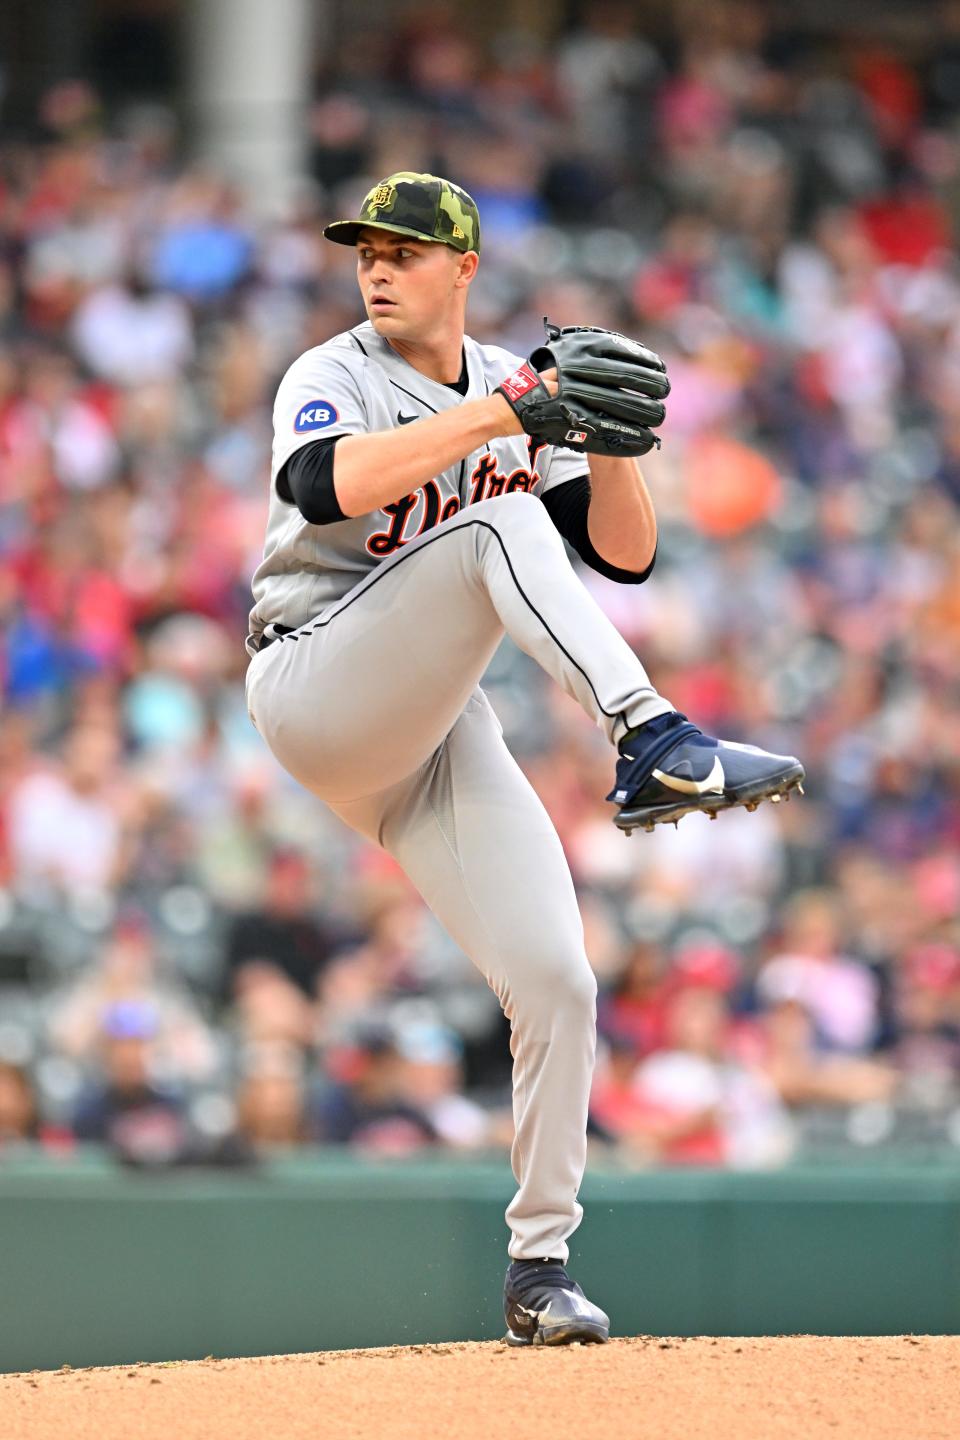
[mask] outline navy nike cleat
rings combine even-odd
[[[721,811],[741,805],[752,811],[765,799],[775,803],[789,799],[792,789],[802,795],[805,770],[796,757],[771,754],[755,746],[722,740],[707,736],[678,712],[669,712],[629,732],[620,740],[615,787],[606,798],[620,807],[613,822],[628,834],[638,826],[650,831],[659,823],[674,822],[693,811],[703,811],[713,819]]]
[[[504,1286],[504,1311],[507,1327],[506,1343],[513,1346],[544,1345],[560,1345],[574,1343],[605,1343],[609,1338],[609,1320],[606,1314],[586,1298],[581,1288],[568,1275],[562,1262],[558,1260],[514,1261],[507,1269]]]

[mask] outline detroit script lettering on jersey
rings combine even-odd
[[[439,486],[432,479],[418,490],[381,508],[390,521],[386,527],[371,534],[366,541],[366,549],[372,555],[383,558],[461,510],[461,500],[455,496],[442,502]],[[518,468],[506,473],[498,469],[496,457],[488,450],[483,453],[469,477],[467,506],[498,495],[523,491],[529,493],[540,478],[536,468],[537,455],[545,446],[532,437],[527,437],[529,468]]]

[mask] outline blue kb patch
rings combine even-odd
[[[320,400],[309,402],[302,407],[296,417],[294,425],[295,432],[299,434],[328,427],[338,419],[338,413],[335,407],[327,402]]]

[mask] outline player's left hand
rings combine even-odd
[[[545,320],[546,343],[534,350],[528,362],[496,388],[509,402],[525,431],[545,443],[584,452],[616,456],[641,456],[661,442],[652,432],[665,418],[664,400],[671,389],[661,357],[625,335],[598,327],[574,326],[560,328]],[[555,393],[543,381],[552,372],[558,378]]]

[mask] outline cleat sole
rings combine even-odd
[[[531,1337],[521,1336],[509,1329],[503,1340],[507,1345],[519,1348],[539,1346],[554,1346],[577,1343],[606,1343],[609,1338],[608,1328],[601,1325],[593,1325],[580,1321],[571,1321],[566,1324],[550,1327],[545,1330],[537,1329]]]

